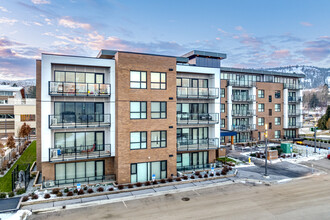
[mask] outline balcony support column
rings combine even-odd
[[[234,141],[234,136],[231,136],[231,149],[234,150],[235,150]]]
[[[232,86],[227,86],[227,128],[230,130],[232,130]]]
[[[284,129],[288,128],[288,89],[284,89],[283,92],[283,128],[286,128]]]
[[[253,114],[252,120],[252,124],[257,124],[256,114],[254,114],[256,111],[257,106],[256,105],[256,97],[257,93],[256,91],[256,87],[254,87],[256,86],[252,87],[252,97],[254,97],[252,105],[252,116]]]

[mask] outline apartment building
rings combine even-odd
[[[272,140],[291,139],[298,137],[298,131],[302,126],[303,119],[302,116],[302,88],[299,80],[305,76],[302,74],[273,72],[248,69],[244,69],[221,67],[221,128],[236,131],[237,135],[234,138],[234,143],[243,143],[263,141],[264,135],[265,125],[268,125],[268,138]],[[225,144],[231,141],[226,137],[222,137],[220,142]]]
[[[35,135],[36,127],[36,122],[35,118],[36,114],[36,104],[35,99],[30,99],[26,98],[24,88],[20,87],[13,87],[9,85],[0,85],[0,137],[6,137],[10,135],[17,137],[21,126],[25,123],[29,125],[32,128],[31,135]]]
[[[226,59],[226,54],[194,50],[180,57],[108,50],[101,50],[97,57],[84,57],[42,54],[42,59],[37,61],[37,167],[42,173],[43,180],[59,184],[83,182],[105,179],[114,179],[119,183],[140,182],[151,180],[153,176],[158,179],[176,176],[177,172],[194,167],[208,168],[221,153],[220,142],[227,143],[220,129],[231,130],[230,134],[236,134],[234,142],[244,142],[252,138],[262,139],[264,124],[268,123],[274,132],[270,132],[270,138],[280,138],[291,135],[297,131],[297,124],[293,124],[293,104],[296,110],[294,114],[298,113],[300,102],[299,82],[298,78],[303,76],[259,71],[224,68],[220,69],[221,60]],[[302,122],[300,117],[295,117],[296,123]],[[272,121],[275,116],[280,119]]]

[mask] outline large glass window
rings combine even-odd
[[[183,170],[181,169],[186,169],[192,166],[192,167],[196,168],[200,167],[201,168],[207,164],[208,164],[208,152],[206,151],[202,152],[184,153],[177,154],[177,167],[178,171]]]
[[[167,145],[167,132],[165,131],[152,131],[151,134],[151,148],[165,148]]]
[[[258,112],[264,112],[265,111],[264,104],[258,104]]]
[[[130,118],[133,119],[146,119],[147,117],[147,102],[130,102]]]
[[[265,94],[264,90],[258,90],[258,98],[264,98],[264,94]]]
[[[278,90],[276,90],[275,93],[275,98],[281,98],[281,92]]]
[[[280,112],[281,110],[281,104],[275,104],[275,112]]]
[[[263,126],[265,121],[265,119],[263,118],[258,118],[258,124],[259,126]]]
[[[151,89],[158,89],[165,90],[166,88],[166,81],[167,81],[166,77],[166,73],[152,72],[151,73]]]
[[[281,131],[280,130],[276,130],[275,132],[275,136],[274,137],[278,139],[281,137]]]
[[[54,74],[54,79],[56,82],[60,82],[85,83],[92,83],[103,84],[104,82],[104,74],[102,73],[91,73],[85,72],[61,71],[55,71]],[[69,86],[72,86],[68,84],[67,86],[71,87]]]
[[[132,163],[131,166],[131,181],[132,183],[139,182],[144,182],[150,180],[152,180],[153,174],[155,177],[155,179],[163,179],[167,177],[167,161],[154,161],[156,162],[136,163]]]
[[[281,118],[280,117],[276,117],[275,120],[275,125],[281,125]]]
[[[166,102],[151,102],[151,118],[154,119],[163,119],[167,117],[167,113]]]
[[[130,135],[130,149],[146,149],[147,147],[147,132],[143,131],[141,132],[131,132]]]
[[[146,81],[147,73],[144,71],[130,71],[130,88],[135,89],[145,89],[147,88],[146,83],[147,79]]]

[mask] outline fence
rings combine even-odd
[[[25,190],[28,186],[30,181],[30,164],[18,164],[14,169],[11,174],[12,176],[12,191],[14,191],[17,185],[23,182],[24,182],[24,186]],[[23,176],[19,176],[23,173],[20,174],[20,171],[24,171],[24,172]]]

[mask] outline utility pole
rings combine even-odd
[[[264,132],[265,140],[265,172],[264,176],[268,177],[266,176],[268,176],[267,167],[267,159],[268,155],[267,146],[268,130],[267,124],[265,124],[265,134]]]
[[[315,124],[314,129],[314,153],[316,153],[316,136],[317,124]]]

